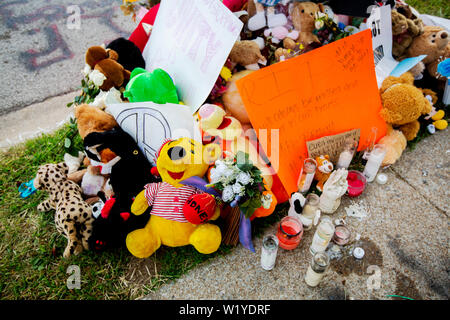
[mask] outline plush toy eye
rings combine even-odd
[[[301,13],[304,13],[305,11],[306,10],[302,9]]]
[[[177,147],[173,147],[168,150],[168,155],[171,160],[178,160],[184,158],[186,155],[186,151],[183,147],[175,146]]]

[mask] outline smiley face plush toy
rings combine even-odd
[[[191,244],[201,253],[206,254],[213,253],[219,248],[221,241],[221,232],[218,226],[210,223],[192,224],[185,217],[183,209],[186,203],[191,200],[193,195],[204,195],[203,191],[191,186],[181,184],[183,180],[196,176],[204,177],[210,165],[205,161],[206,147],[200,143],[188,138],[181,138],[177,140],[166,142],[161,148],[157,157],[156,164],[158,172],[164,182],[147,184],[144,190],[136,196],[131,208],[132,214],[139,215],[146,211],[148,207],[152,206],[150,220],[144,228],[136,230],[128,234],[126,241],[127,248],[135,257],[144,258],[151,256],[162,244],[167,246],[176,247]],[[220,210],[216,210],[212,220],[218,218]]]

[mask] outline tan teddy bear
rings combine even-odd
[[[394,10],[391,12],[392,20],[393,46],[392,50],[393,56],[398,58],[402,56],[406,50],[411,44],[414,38],[422,33],[423,33],[424,27],[423,23],[421,19],[409,19],[402,14]]]
[[[295,2],[290,13],[290,14],[294,28],[299,32],[299,37],[297,38],[297,42],[301,43],[305,46],[313,42],[319,42],[318,38],[313,32],[315,28],[315,17],[318,12],[324,12],[324,7],[322,3],[317,4],[313,2]],[[283,41],[284,48],[293,50],[296,48],[296,41],[286,37]]]
[[[234,45],[229,55],[230,60],[234,63],[238,64],[245,67],[250,70],[255,70],[259,69],[258,63],[265,65],[267,62],[265,57],[261,53],[259,45],[255,41],[251,40],[243,40],[241,41],[237,41]]]
[[[397,77],[390,76],[383,81],[380,91],[383,107],[380,113],[384,120],[393,126],[398,128],[405,136],[408,141],[413,140],[417,135],[421,125],[417,119],[422,115],[429,114],[432,110],[432,105],[424,96],[422,90],[413,85],[414,81],[413,75],[408,71],[401,76]]]
[[[384,145],[386,148],[386,153],[382,163],[382,167],[388,166],[394,164],[401,156],[407,145],[407,141],[404,135],[401,131],[393,129],[392,126],[388,125],[387,133],[384,137],[380,139],[378,143]]]
[[[430,75],[440,80],[446,80],[446,78],[441,76],[437,71],[437,67],[439,63],[447,58],[450,58],[450,52],[449,33],[443,28],[435,26],[426,26],[423,33],[414,39],[406,52],[408,57],[413,57],[421,55],[428,55],[422,62],[425,64]]]

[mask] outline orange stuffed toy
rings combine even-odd
[[[333,164],[330,160],[330,159],[329,155],[323,155],[316,157],[317,167],[315,174],[314,179],[318,181],[316,188],[320,191],[322,192],[323,190],[324,183],[327,181],[331,174],[334,168]]]

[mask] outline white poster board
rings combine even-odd
[[[112,114],[122,129],[133,137],[142,151],[150,162],[155,166],[155,156],[162,144],[167,139],[175,139],[183,137],[188,137],[201,142],[201,135],[197,123],[191,113],[191,108],[183,105],[166,103],[162,105],[151,102],[139,102],[137,103],[128,103],[112,104],[108,105],[106,111]]]
[[[191,0],[187,1],[173,0],[162,0],[152,31],[150,38],[143,51],[143,56],[146,62],[146,70],[151,71],[157,68],[165,70],[174,80],[180,100],[191,107],[193,113],[203,104],[210,93],[234,44],[238,39],[243,24],[220,0]]]

